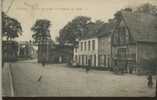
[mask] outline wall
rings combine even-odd
[[[144,60],[149,60],[154,58],[157,57],[157,43],[137,43],[137,63],[139,64],[144,62]]]
[[[88,64],[88,59],[89,59],[93,60],[91,62],[91,66],[94,66],[92,67],[97,66],[98,66],[98,38],[96,37],[93,38],[85,39],[80,40],[77,48],[74,48],[74,52],[73,50],[74,53],[73,60],[80,65],[87,66]],[[93,51],[92,47],[92,43],[93,39],[95,42],[95,48]],[[90,51],[88,48],[88,41],[90,41]],[[81,51],[81,48],[81,43],[83,43],[83,47]],[[86,41],[86,50],[84,44]]]
[[[73,51],[72,46],[64,46],[66,45],[62,46],[56,45],[58,46],[54,46],[54,48],[51,48],[50,51],[49,59],[49,63],[70,63],[72,59],[72,58],[73,54],[72,56],[73,52],[72,49]]]
[[[100,37],[98,41],[98,52],[99,58],[98,56],[99,62],[99,66],[108,67],[112,66],[111,65],[111,36],[102,36],[104,37]]]

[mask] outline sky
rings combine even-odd
[[[3,0],[2,5],[2,10],[8,14],[11,17],[16,19],[21,23],[23,30],[23,35],[16,39],[16,40],[21,41],[25,41],[32,40],[32,36],[33,32],[30,30],[33,25],[37,19],[47,19],[51,21],[50,33],[53,40],[55,40],[55,37],[59,35],[59,30],[63,28],[67,23],[77,16],[86,16],[91,17],[92,21],[99,20],[103,20],[101,21],[107,22],[108,19],[113,18],[114,13],[119,10],[126,7],[135,7],[141,5],[139,4],[147,3],[151,3],[155,5],[157,4],[157,0]],[[12,1],[14,1],[12,4],[12,6],[10,6]],[[8,8],[10,8],[8,12],[7,12]]]

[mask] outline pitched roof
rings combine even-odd
[[[131,34],[131,35],[135,41],[140,41],[153,42],[157,42],[157,16],[152,15],[144,13],[137,13],[122,11],[122,15],[124,19],[124,20],[128,27]]]
[[[99,33],[97,36],[97,37],[110,36],[111,36],[112,30],[114,29],[115,23],[106,23],[100,28]]]
[[[87,28],[87,32],[86,33],[82,38],[82,39],[86,39],[96,37],[98,33],[98,31],[102,25],[98,25],[92,22],[90,23],[88,23]]]
[[[108,23],[104,23],[103,25],[98,26],[95,24],[90,23],[92,24],[88,26],[89,28],[88,32],[87,33],[82,39],[94,38],[95,37],[109,36],[111,34],[112,26],[112,25]]]

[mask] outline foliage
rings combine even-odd
[[[2,61],[5,62],[9,62],[16,61],[17,60],[18,48],[18,43],[15,41],[2,41],[2,53],[3,57],[2,55]]]
[[[33,25],[31,29],[34,33],[32,36],[35,41],[36,44],[37,42],[38,46],[38,62],[43,62],[41,63],[48,62],[49,58],[48,59],[49,53],[49,51],[51,47],[51,42],[52,44],[51,40],[50,31],[49,29],[51,25],[50,21],[46,19],[40,19],[36,21],[34,25]]]
[[[55,41],[57,42],[61,42],[59,40],[59,37],[55,37]]]
[[[153,15],[157,15],[157,6],[153,5],[149,3],[146,3],[136,8],[135,12],[139,12],[152,14]]]
[[[92,35],[98,33],[99,29],[104,25],[104,22],[100,20],[97,20],[94,22],[93,23],[89,17],[81,16],[79,16],[75,18],[70,22],[62,29],[60,31],[60,36],[58,40],[59,40],[61,44],[64,43],[71,43],[75,45],[75,43],[77,43],[76,39],[79,39],[83,37],[88,35]]]
[[[122,9],[118,11],[114,14],[114,19],[109,19],[112,20],[117,20],[119,22],[120,21],[122,16],[121,17],[121,12],[124,11],[129,12],[133,12],[133,9],[131,8],[126,8]]]
[[[38,19],[34,25],[33,25],[31,29],[34,33],[32,36],[34,38],[35,42],[38,42],[44,38],[45,39],[49,39],[51,37],[50,34],[50,30],[49,29],[50,25],[51,25],[49,20],[43,19],[39,19],[39,21]]]
[[[2,35],[3,37],[7,37],[7,41],[8,39],[12,39],[18,37],[20,37],[18,36],[22,34],[22,28],[20,22],[19,22],[15,19],[8,16],[3,12],[2,13]]]
[[[63,29],[61,29],[59,33],[60,33],[59,36],[60,34],[59,39],[60,43],[65,43],[65,42],[69,43],[73,43],[77,42],[75,40],[76,38],[80,38],[84,36],[85,33],[86,35],[87,29],[87,25],[90,21],[90,18],[85,16],[79,16],[73,19],[73,20],[63,27]]]
[[[126,11],[136,13],[146,13],[151,14],[157,16],[157,6],[155,5],[153,5],[149,3],[144,3],[146,4],[143,4],[139,6],[134,9],[135,8],[125,8],[118,11],[114,14],[114,19],[117,19],[118,22],[121,18],[121,11]]]

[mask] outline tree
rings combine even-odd
[[[59,36],[55,37],[55,41],[58,42],[59,42],[59,37],[57,37]]]
[[[47,39],[45,40],[50,39],[51,35],[50,37],[50,33],[49,29],[50,25],[51,25],[49,20],[43,19],[39,19],[41,20],[37,20],[35,24],[33,25],[31,29],[34,33],[32,36],[35,41],[35,42],[40,43],[38,42],[42,42],[43,39]]]
[[[146,13],[154,15],[157,15],[157,6],[153,5],[149,3],[144,3],[146,4],[143,4],[140,6],[136,8],[135,12],[139,12]]]
[[[86,34],[87,30],[87,24],[92,20],[90,20],[91,18],[84,16],[79,16],[73,19],[73,20],[63,27],[64,28],[60,30],[59,35],[59,40],[61,44],[66,43],[64,42],[75,44],[76,40],[75,42],[76,38],[80,38],[84,36]]]
[[[20,22],[19,22],[15,19],[10,17],[3,12],[2,13],[2,37],[6,37],[7,41],[2,41],[2,55],[3,53],[2,60],[2,67],[4,63],[5,62],[16,61],[18,49],[18,43],[15,41],[11,41],[15,38],[20,36],[18,35],[22,35],[22,28]]]
[[[121,14],[123,13],[120,13],[124,11],[127,12],[133,12],[132,8],[125,8],[123,9],[122,9],[118,11],[114,14],[114,19],[110,19],[110,21],[113,20],[117,20],[117,22],[121,21],[122,15]]]
[[[98,32],[99,28],[101,28],[104,24],[104,22],[100,20],[96,20],[95,25],[95,26]]]
[[[33,25],[31,29],[34,33],[32,36],[35,41],[38,45],[38,62],[44,62],[45,64],[45,61],[48,61],[49,51],[49,49],[51,44],[50,40],[51,41],[50,31],[49,29],[50,25],[51,25],[49,20],[43,19],[39,19],[39,21],[38,19],[34,25]]]
[[[17,37],[19,37],[19,35],[22,35],[22,28],[20,22],[19,22],[15,19],[8,16],[3,12],[2,13],[2,37],[6,37],[8,39],[6,40],[11,40]]]

